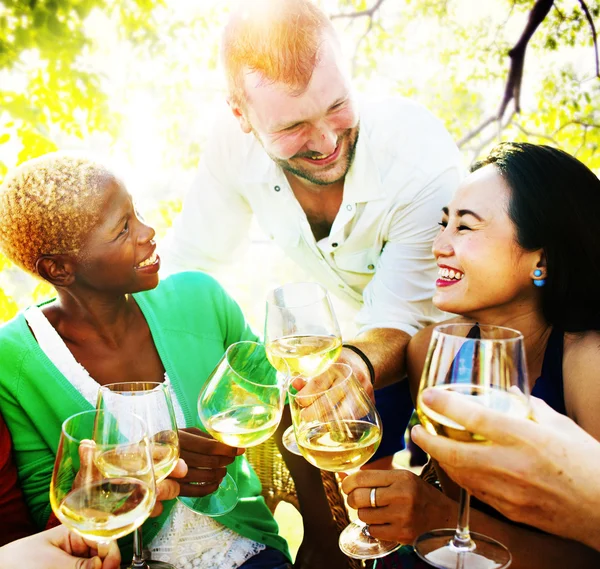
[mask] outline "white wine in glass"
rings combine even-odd
[[[273,366],[278,369],[285,363],[293,377],[301,377],[308,380],[321,374],[339,357],[342,349],[341,333],[328,293],[321,284],[310,283],[289,283],[275,289],[268,294],[265,323],[265,342],[268,356]],[[284,446],[293,454],[300,454],[296,442],[292,426],[286,430],[282,438]]]
[[[69,417],[63,424],[50,489],[50,503],[57,518],[66,526],[83,537],[98,542],[105,542],[123,537],[136,529],[147,519],[155,504],[156,492],[146,426],[139,417],[131,416],[122,421],[112,415],[94,411],[86,411]]]
[[[133,414],[142,418],[147,425],[150,445],[150,450],[156,483],[160,482],[166,478],[175,467],[179,458],[179,441],[176,421],[170,393],[168,388],[164,383],[148,382],[121,382],[102,386],[98,391],[97,409],[107,411],[117,417],[127,416]],[[153,560],[144,560],[142,554],[142,540],[141,529],[137,528],[134,534],[134,551],[131,569],[174,569],[171,564]]]
[[[332,363],[326,371],[298,392],[292,385],[287,388],[293,426],[301,454],[312,464],[321,469],[334,472],[347,472],[357,470],[371,458],[379,446],[382,434],[381,421],[372,401],[365,392],[347,364]],[[382,557],[401,547],[400,543],[377,540],[370,535],[365,524],[357,520],[344,529],[339,538],[340,548],[347,556],[358,559],[373,559]]]
[[[485,443],[486,439],[477,433],[468,431],[461,425],[434,411],[424,404],[422,396],[425,391],[431,389],[453,391],[485,407],[517,417],[526,418],[530,415],[529,388],[522,334],[517,331],[503,327],[474,324],[448,324],[436,327],[433,331],[417,398],[417,413],[423,425],[431,434],[471,443]],[[484,535],[469,531],[469,493],[461,489],[459,508],[459,517],[456,529],[445,529],[433,530],[418,537],[414,544],[415,551],[422,560],[439,569],[477,569],[481,567],[505,568],[509,566],[512,558],[507,548],[497,541]]]
[[[229,346],[223,357],[209,377],[198,397],[198,412],[200,420],[208,432],[217,440],[233,447],[245,448],[258,445],[270,438],[278,428],[284,407],[286,386],[290,378],[289,371],[285,363],[277,370],[270,364],[264,345],[251,341],[240,341]],[[234,508],[238,501],[237,485],[228,473],[217,491],[207,496],[190,501],[186,504],[197,512],[212,516],[222,515]]]

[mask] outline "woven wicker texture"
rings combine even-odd
[[[255,447],[246,448],[246,456],[261,481],[262,487],[262,493],[269,509],[273,512],[280,501],[285,501],[291,504],[299,510],[294,482],[281,455],[272,437],[264,443]],[[344,499],[335,474],[331,472],[321,471],[324,488],[338,532],[342,531],[349,523],[349,518]],[[348,569],[361,569],[365,566],[361,561],[348,558]]]

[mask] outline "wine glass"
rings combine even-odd
[[[269,293],[267,300],[265,324],[265,342],[268,356],[273,366],[280,370],[283,362],[287,363],[293,377],[300,376],[308,380],[322,373],[330,365],[337,360],[342,348],[341,332],[326,289],[318,283],[288,283],[275,289]],[[300,454],[291,425],[283,434],[282,441],[285,447],[294,454]]]
[[[436,327],[433,332],[422,376],[417,402],[417,412],[422,424],[430,433],[466,442],[480,443],[485,442],[485,438],[476,433],[467,431],[463,426],[433,411],[423,403],[422,394],[426,389],[440,389],[457,392],[485,407],[518,417],[528,418],[530,414],[528,379],[522,335],[518,331],[497,326],[470,324],[448,324]],[[507,548],[495,540],[481,534],[469,532],[469,493],[461,488],[457,529],[441,529],[428,532],[416,538],[414,546],[418,556],[435,567],[442,569],[471,569],[485,566],[500,569],[510,566],[511,555]]]
[[[381,421],[373,403],[353,374],[349,365],[340,363],[332,363],[319,377],[312,380],[305,388],[298,392],[290,385],[287,389],[294,431],[300,452],[310,463],[321,469],[334,472],[347,472],[357,470],[371,458],[380,444],[382,433]],[[339,539],[340,548],[347,556],[358,559],[373,559],[382,557],[402,546],[398,543],[378,540],[369,534],[367,525],[357,519],[343,530]]]
[[[290,378],[289,370],[284,362],[277,370],[270,364],[264,345],[250,341],[241,341],[230,345],[206,382],[198,397],[198,411],[200,420],[208,432],[216,439],[230,446],[243,448],[259,445],[272,436],[279,426],[285,403],[285,390]],[[187,505],[196,511],[211,516],[221,515],[233,509],[238,501],[237,487],[232,477],[227,473],[217,491],[207,496],[190,500]]]
[[[118,417],[111,414],[93,410],[79,413],[68,418],[63,424],[50,487],[50,504],[57,518],[71,530],[85,538],[100,543],[105,543],[131,533],[147,519],[155,505],[156,491],[146,424],[139,418],[133,415]]]
[[[124,382],[105,385],[98,390],[97,409],[107,411],[117,417],[125,415],[134,414],[142,418],[147,423],[151,454],[156,483],[159,483],[167,477],[176,465],[179,458],[179,443],[177,426],[170,394],[168,387],[162,383],[146,382]],[[142,556],[142,539],[141,528],[137,528],[134,533],[132,569],[175,569],[171,564],[153,560],[144,560]]]

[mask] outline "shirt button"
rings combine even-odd
[[[349,205],[346,206],[346,208],[348,211],[352,211],[353,207],[353,206],[349,204]]]
[[[368,267],[369,270],[372,270],[376,267],[372,264],[369,264]]]
[[[281,186],[276,185],[275,187],[274,185],[274,190],[277,192],[279,192],[281,188],[279,187]]]
[[[338,244],[339,243],[336,242],[332,243],[332,247],[334,247],[334,248],[338,246]]]

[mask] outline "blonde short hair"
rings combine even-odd
[[[0,247],[8,258],[30,273],[37,275],[36,262],[42,255],[59,254],[78,251],[87,233],[99,221],[101,198],[106,182],[115,177],[103,166],[88,158],[62,153],[51,153],[24,163],[7,174],[0,188]]]
[[[334,36],[333,28],[330,21],[324,12],[309,0],[245,0],[232,15],[223,33],[221,51],[227,79],[230,99],[236,104],[243,105],[246,100],[244,85],[244,76],[246,72],[253,71],[261,73],[267,81],[285,83],[292,91],[301,92],[307,87],[317,61],[318,52],[323,40],[324,32],[329,31]]]

